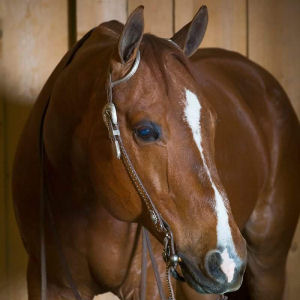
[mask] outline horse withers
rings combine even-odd
[[[281,299],[284,287],[284,273],[286,258],[299,214],[299,194],[296,189],[299,182],[300,144],[299,123],[286,95],[274,78],[263,69],[237,53],[218,49],[197,49],[203,38],[207,23],[207,9],[202,7],[191,22],[184,27],[169,40],[143,33],[143,8],[139,7],[131,14],[125,26],[115,21],[103,23],[90,32],[67,53],[53,72],[35,103],[20,140],[14,164],[13,189],[16,215],[25,247],[29,255],[28,272],[29,300],[40,299],[44,288],[48,299],[91,299],[97,294],[111,291],[121,299],[161,299],[149,259],[143,264],[143,248],[142,227],[147,227],[158,272],[163,276],[166,265],[162,257],[163,244],[171,235],[178,264],[172,269],[188,283],[177,283],[177,299],[203,299],[202,294],[228,294],[233,299]],[[112,124],[103,121],[102,112],[108,102],[116,110],[111,118]],[[240,288],[247,263],[244,284]],[[158,220],[164,230],[157,230]]]

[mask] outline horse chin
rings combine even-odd
[[[184,269],[186,268],[182,268],[183,277],[184,277],[186,283],[192,288],[196,291],[201,294],[210,294],[212,293],[208,290],[205,289],[208,287],[204,288],[200,282],[201,281],[200,279],[196,279],[194,275],[193,275],[189,272]]]
[[[197,282],[192,278],[193,277],[189,275],[185,273],[184,272],[185,282],[187,282],[189,286],[199,293],[202,294],[209,294],[209,292],[208,292]]]
[[[197,292],[201,294],[223,294],[229,292],[233,292],[239,289],[241,285],[242,284],[240,284],[234,288],[232,288],[229,290],[226,288],[218,288],[213,286],[213,285],[209,287],[207,286],[204,287],[199,281],[195,279],[187,272],[183,272],[185,280],[186,283]]]

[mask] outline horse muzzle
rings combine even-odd
[[[244,273],[246,265],[246,262],[241,260],[239,257],[232,259],[232,265],[234,262],[234,266],[226,266],[224,260],[224,254],[222,258],[222,252],[218,250],[211,250],[206,254],[204,262],[204,268],[203,272],[199,266],[181,253],[179,255],[181,259],[180,265],[185,281],[194,289],[199,293],[208,294],[222,294],[235,291],[239,289],[242,283]]]

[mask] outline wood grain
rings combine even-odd
[[[128,0],[128,12],[131,13],[134,9],[140,5],[144,5],[145,11],[144,9],[145,23],[145,33],[152,33],[160,37],[171,38],[173,34],[173,0],[153,0],[149,1],[145,0]]]
[[[5,118],[5,111],[4,90],[3,92],[4,86],[2,79],[0,82],[0,300],[2,297],[2,292],[7,284],[7,269],[8,271],[7,262],[8,261],[7,254],[7,249],[6,245],[7,237],[7,226],[6,218],[7,214],[6,203],[6,190],[7,186],[6,181],[5,162],[6,164],[5,153],[5,129],[6,125]],[[3,41],[3,26],[4,10],[4,6],[2,2],[0,2],[0,78],[4,78],[2,53]]]
[[[300,117],[300,87],[298,83],[300,75],[300,62],[299,58],[300,48],[299,30],[300,26],[300,2],[296,0],[276,0],[278,1],[266,0],[262,1],[256,0],[251,0],[249,3],[249,57],[263,66],[275,76],[284,88],[288,95],[299,117]],[[285,300],[299,300],[300,288],[299,272],[300,268],[300,223],[298,226],[288,258],[287,269],[287,282],[286,287]]]
[[[294,0],[276,0],[278,1],[266,0],[262,1],[258,0],[253,0],[249,2],[249,57],[260,64],[272,73],[279,81],[287,92],[299,116],[300,116],[300,86],[298,83],[299,78],[300,62],[299,58],[300,48],[299,30],[300,26],[300,1]]]
[[[127,0],[113,0],[115,1],[107,0],[102,0],[98,1],[92,0],[77,0],[77,35],[79,40],[87,31],[103,22],[115,19],[125,24],[127,17]]]
[[[219,47],[239,52],[246,55],[247,43],[246,33],[247,23],[247,17],[246,0],[225,0],[227,1],[211,0],[204,1],[194,0],[189,1],[181,0],[175,0],[175,29],[176,31],[186,24],[191,21],[193,17],[203,3],[208,7],[209,20],[207,30],[203,41],[200,47]]]

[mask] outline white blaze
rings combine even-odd
[[[233,259],[229,256],[227,248],[225,248],[221,255],[222,259],[222,263],[220,266],[224,274],[226,274],[229,283],[230,282],[233,280],[234,275],[235,263]]]
[[[205,158],[203,149],[202,145],[201,126],[201,106],[197,96],[192,92],[186,89],[185,91],[186,95],[186,103],[184,111],[186,121],[191,129],[193,136],[193,138],[199,150],[203,164],[211,185],[215,195],[215,209],[217,217],[217,246],[225,249],[221,255],[223,262],[221,266],[222,270],[226,275],[230,283],[233,277],[235,266],[234,260],[230,258],[226,248],[227,246],[235,255],[235,247],[233,241],[229,224],[228,215],[227,210],[224,204],[224,200],[221,194],[217,188],[213,180]]]

